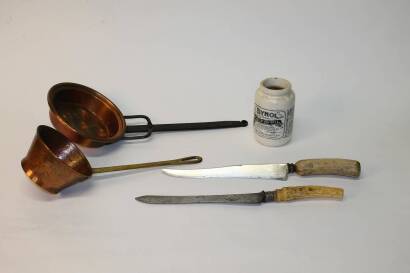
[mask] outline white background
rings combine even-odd
[[[410,272],[410,197],[409,144],[410,1],[90,1],[2,1],[0,5],[1,169],[0,210],[0,269],[1,273],[24,272],[287,272]],[[96,150],[85,150],[92,165],[99,166],[170,159],[190,155],[204,156],[204,163],[189,168],[249,163],[294,162],[300,159],[320,157],[340,157],[361,160],[363,170],[360,180],[331,177],[304,178],[293,175],[286,181],[223,179],[195,180],[167,177],[157,169],[96,176],[55,196],[42,192],[26,178],[20,166],[39,124],[50,124],[46,94],[53,84],[65,81],[78,82],[97,89],[115,102],[124,114],[148,114],[155,123],[252,119],[254,93],[260,81],[269,76],[283,77],[292,82],[296,95],[296,108],[293,140],[288,145],[278,148],[266,148],[254,141],[252,127],[211,131],[154,134],[147,142],[122,142]],[[283,204],[268,203],[258,206],[196,205],[147,205],[135,201],[133,197],[146,194],[212,194],[257,192],[290,185],[309,184],[339,186],[345,189],[345,201],[312,201]]]

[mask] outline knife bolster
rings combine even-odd
[[[296,165],[292,163],[287,163],[288,171],[288,173],[294,173],[296,170]]]
[[[264,196],[263,202],[275,202],[276,191],[262,191],[262,193]]]
[[[301,160],[295,163],[295,172],[299,175],[303,176],[314,175],[334,175],[350,177],[359,177],[361,170],[360,162],[355,160],[341,159],[334,159],[311,159]]]

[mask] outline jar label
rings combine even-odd
[[[254,122],[255,133],[259,136],[268,139],[275,139],[286,138],[292,134],[293,120],[293,115],[294,109],[293,107],[287,110],[271,110],[263,108],[256,104],[255,103]]]

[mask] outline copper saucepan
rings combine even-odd
[[[26,174],[32,181],[45,190],[51,193],[58,193],[63,189],[88,178],[95,173],[119,171],[134,169],[173,165],[192,164],[201,162],[202,158],[198,156],[194,156],[171,160],[109,167],[91,168],[90,163],[78,147],[72,143],[62,134],[50,127],[43,125],[37,127],[37,132],[30,148],[26,156],[21,162],[22,167]]]
[[[193,130],[245,127],[248,124],[246,120],[238,121],[223,121],[191,123],[163,124],[152,124],[151,120],[146,115],[140,115],[124,116],[115,104],[102,94],[86,86],[74,83],[60,83],[55,85],[49,90],[48,97],[48,102],[50,109],[50,119],[55,128],[67,137],[72,141],[84,146],[91,147],[97,147],[115,142],[121,139],[140,139],[149,137],[153,132],[162,131],[170,131]],[[127,126],[125,119],[140,118],[146,121],[147,125],[139,125]]]

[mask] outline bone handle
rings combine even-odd
[[[299,175],[303,176],[314,175],[334,175],[350,177],[359,177],[361,169],[360,162],[355,160],[330,158],[328,159],[311,159],[301,160],[295,163],[295,172]]]
[[[296,200],[307,199],[329,199],[342,200],[343,198],[344,190],[340,188],[321,186],[297,186],[295,187],[286,187],[276,190],[274,194],[274,200],[277,202],[283,202]]]

